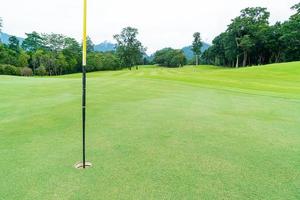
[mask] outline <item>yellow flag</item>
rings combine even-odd
[[[82,54],[83,58],[82,57],[83,64],[82,62],[83,66],[86,66],[86,62],[87,50],[87,0],[84,0],[84,4],[83,8],[84,6],[83,17],[83,50]]]

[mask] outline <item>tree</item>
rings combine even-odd
[[[248,8],[244,9],[241,11],[241,15],[232,20],[232,22],[228,27],[227,32],[234,35],[235,37],[236,44],[237,48],[241,50],[242,51],[244,56],[243,59],[243,66],[246,66],[249,56],[249,54],[254,47],[258,47],[259,41],[259,31],[264,28],[268,28],[268,21],[270,14],[267,10],[266,8],[256,7],[252,8]],[[237,54],[237,58],[236,67],[240,66],[239,65],[239,54]]]
[[[235,36],[233,34],[226,32],[220,35],[223,39],[222,38],[222,43],[224,51],[224,58],[225,60],[223,64],[225,66],[229,66],[234,67],[236,63],[236,59],[240,53],[239,54],[239,49],[237,48],[235,40]]]
[[[63,51],[67,51],[66,50],[74,54],[81,54],[81,49],[80,44],[73,38],[67,37],[65,38],[64,39],[64,47]]]
[[[106,53],[100,52],[91,52],[93,53],[88,53],[87,58],[87,71],[92,72],[90,71],[109,70],[115,70],[120,69],[120,64],[119,60],[113,52],[104,52]]]
[[[240,57],[243,56],[242,63],[243,66],[257,64],[263,64],[269,62],[270,52],[268,45],[268,38],[271,34],[268,20],[270,15],[266,8],[255,7],[253,8],[247,8],[242,10],[240,15],[232,20],[232,22],[224,33],[222,33],[213,40],[213,44],[203,56],[203,58],[208,64],[212,64],[230,66],[234,66],[239,67],[241,62],[240,61]]]
[[[63,73],[68,71],[68,64],[64,55],[61,51],[56,57],[55,64],[55,75],[62,75]]]
[[[14,74],[23,74],[18,72],[27,72],[32,71],[34,75],[58,75],[72,73],[81,71],[82,54],[81,46],[75,39],[59,34],[52,33],[50,34],[40,34],[36,32],[26,34],[27,36],[22,45],[23,48],[20,47],[18,39],[13,36],[9,38],[9,43],[8,45],[0,43],[0,65],[5,64],[13,67],[8,67],[9,70],[16,71]],[[94,44],[89,37],[87,43],[88,56],[89,58],[88,66],[90,71],[107,70],[115,70],[121,68],[120,61],[115,52],[99,53],[99,54],[94,51]]]
[[[94,52],[94,46],[95,46],[90,37],[88,35],[87,40],[87,53]]]
[[[296,14],[291,17],[293,17],[297,15],[300,15],[300,2],[291,7],[291,9],[296,11]]]
[[[192,51],[194,52],[196,59],[196,65],[200,64],[199,63],[199,57],[201,53],[201,49],[203,45],[201,40],[201,36],[199,32],[195,32],[197,33],[193,33],[195,34],[193,35],[194,39],[192,46]]]
[[[46,70],[47,71],[49,76],[56,75],[58,75],[58,71],[57,68],[59,68],[55,65],[57,64],[56,60],[55,53],[47,51],[45,52],[44,52],[42,56],[40,58],[40,66],[44,66]]]
[[[33,53],[31,58],[32,62],[33,73],[35,76],[36,72],[36,69],[42,66],[46,67],[45,66],[44,64],[43,66],[43,62],[42,60],[44,52],[44,51],[40,49],[41,50],[38,50]]]
[[[285,43],[283,39],[283,33],[282,24],[279,22],[278,22],[274,25],[269,27],[269,28],[266,34],[266,41],[265,45],[267,50],[266,54],[267,53],[269,54],[269,58],[268,62],[271,63],[277,63],[283,60],[284,50],[286,47]]]
[[[61,51],[64,49],[65,36],[64,36],[60,34],[56,34],[52,33],[50,34],[42,34],[41,37],[43,42],[43,46],[51,51],[56,51],[54,52]]]
[[[18,65],[16,66],[21,67],[25,68],[23,67],[28,67],[29,63],[28,62],[30,58],[30,56],[23,50],[21,50],[18,57]]]
[[[7,45],[3,44],[0,43],[0,64],[5,64],[12,65],[17,67],[18,65],[18,56],[19,54],[15,51],[10,49]]]
[[[45,48],[44,47],[44,41],[42,36],[36,32],[31,32],[33,33],[26,33],[27,38],[24,40],[22,44],[22,48],[26,50],[27,51],[35,52],[36,51],[39,49]]]
[[[144,55],[146,50],[143,46],[142,44],[137,38],[138,33],[138,29],[130,27],[125,27],[120,34],[114,35],[114,38],[117,42],[117,46],[116,51],[118,57],[119,57],[122,66],[127,67],[131,70],[133,66],[137,66],[137,65],[142,63],[143,55]],[[138,67],[135,68],[138,69]]]
[[[12,37],[9,37],[9,43],[8,45],[10,49],[18,53],[19,53],[20,49],[20,46],[18,38],[14,36],[10,36]]]
[[[64,48],[62,51],[65,57],[68,64],[68,71],[67,69],[66,73],[72,73],[80,70],[81,69],[81,65],[80,65],[82,57],[81,56],[81,49],[80,45],[76,40],[72,38],[66,37],[64,40]]]
[[[247,62],[248,54],[251,50],[251,48],[255,45],[253,41],[250,37],[250,35],[245,35],[240,38],[237,38],[238,47],[242,47],[241,48],[243,51],[244,58],[243,59],[243,66],[246,66]]]
[[[291,61],[300,60],[300,11],[300,3],[298,3],[291,8],[296,11],[296,14],[292,15],[289,20],[283,23],[282,26],[282,32],[283,34],[281,38],[284,43],[286,47],[284,50],[284,56],[286,61]]]
[[[156,52],[154,55],[154,59],[153,61],[157,64],[167,67],[178,67],[182,66],[186,64],[186,58],[182,50],[178,50],[170,48],[166,48]]]

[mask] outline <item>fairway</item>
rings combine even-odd
[[[30,78],[6,76],[0,76],[0,199],[69,199],[198,199],[300,199],[300,62],[245,68],[233,69],[210,66],[186,67],[176,69],[151,66],[141,67],[140,70],[89,73],[87,83],[87,160],[92,162],[94,166],[84,171],[75,169],[72,165],[81,160],[81,74],[76,74],[50,78]]]

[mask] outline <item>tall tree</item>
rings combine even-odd
[[[44,51],[40,49],[36,51],[32,54],[31,59],[33,71],[34,76],[36,73],[36,69],[42,66],[45,67],[45,65],[43,65],[43,59]]]
[[[55,66],[56,68],[55,75],[61,75],[66,71],[68,70],[68,64],[64,55],[61,51],[56,57]]]
[[[256,7],[252,8],[248,8],[244,9],[241,11],[241,15],[235,18],[229,26],[227,31],[235,36],[236,45],[238,49],[240,49],[243,53],[243,66],[246,66],[247,62],[249,58],[249,54],[254,47],[257,47],[257,45],[259,41],[259,31],[264,28],[267,28],[269,23],[268,21],[270,14],[267,10],[266,8]],[[240,66],[239,65],[239,54],[237,54],[237,58],[236,67]]]
[[[56,51],[55,52],[63,50],[64,46],[65,36],[64,36],[61,34],[56,34],[53,33],[49,34],[43,34],[41,35],[43,42],[44,47],[52,51]]]
[[[81,68],[81,65],[80,65],[82,57],[81,54],[81,49],[80,45],[76,40],[72,38],[66,37],[64,42],[64,46],[63,53],[69,66],[68,67],[67,73],[70,73],[75,72]]]
[[[269,27],[269,28],[265,36],[266,36],[266,41],[265,46],[267,50],[266,50],[269,55],[269,58],[268,63],[277,63],[283,60],[284,49],[286,49],[286,47],[285,43],[283,39],[283,35],[282,24],[279,22],[277,22],[277,23]]]
[[[201,49],[203,45],[202,41],[201,40],[201,36],[199,32],[197,32],[193,34],[194,40],[192,46],[192,50],[194,53],[196,60],[196,65],[199,65],[199,57],[201,53]]]
[[[300,15],[300,2],[291,7],[291,9],[296,11],[296,14],[291,17],[298,15]]]
[[[27,38],[24,40],[22,44],[22,48],[28,51],[34,52],[40,49],[44,48],[44,42],[43,38],[40,34],[36,32],[31,32],[33,33],[26,33]]]
[[[282,29],[283,33],[282,40],[285,44],[286,46],[284,56],[285,56],[285,60],[288,61],[300,60],[300,11],[300,2],[292,7],[292,10],[296,11],[296,13],[290,17],[290,19],[282,24]]]
[[[116,50],[117,54],[121,61],[122,66],[126,66],[127,67],[131,70],[133,66],[136,66],[136,69],[138,69],[137,65],[142,63],[143,55],[144,55],[146,50],[143,46],[141,42],[137,39],[138,31],[138,29],[130,27],[125,27],[120,34],[114,35],[114,38],[117,42],[117,48]]]
[[[30,57],[24,50],[20,50],[18,57],[18,65],[16,66],[21,67],[28,67],[29,62],[28,64],[28,62]]]
[[[8,45],[10,49],[18,53],[19,53],[20,49],[20,44],[18,38],[16,36],[12,36],[10,37],[9,38],[9,43]]]
[[[243,51],[243,66],[245,67],[247,64],[248,54],[250,53],[251,49],[255,44],[253,40],[250,36],[251,35],[244,35],[241,37],[236,39],[238,47],[240,47]]]
[[[209,64],[229,66],[234,66],[234,58],[235,60],[237,68],[242,63],[243,66],[248,65],[257,65],[278,62],[295,61],[300,60],[300,3],[299,3],[290,8],[296,12],[286,21],[282,23],[278,22],[271,26],[270,26],[268,21],[270,13],[264,8],[259,7],[253,8],[247,8],[241,11],[241,15],[232,20],[232,22],[226,31],[218,36],[213,40],[213,44],[202,56],[204,61]],[[239,58],[243,56],[241,63]]]
[[[94,46],[95,46],[93,42],[89,36],[87,38],[87,53],[94,52]]]
[[[64,39],[64,50],[67,50],[75,54],[80,54],[81,49],[80,44],[73,38],[67,37],[65,38]]]

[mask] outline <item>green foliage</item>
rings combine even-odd
[[[19,52],[17,52],[11,49],[6,45],[0,43],[0,64],[6,64],[11,65],[18,66],[19,62],[19,54],[20,56]]]
[[[182,50],[178,50],[170,48],[166,48],[156,52],[154,55],[154,63],[158,64],[162,66],[169,67],[180,67],[186,64],[186,58]]]
[[[42,50],[38,50],[34,52],[33,52],[31,56],[31,64],[33,68],[34,73],[35,73],[35,69],[39,67],[40,66],[42,66],[43,59],[42,58],[44,51]]]
[[[290,61],[299,60],[300,60],[300,12],[299,13],[300,7],[300,3],[292,7],[298,12],[295,15],[291,16],[291,18],[287,21],[282,24],[281,30],[283,34],[280,39],[282,40],[285,45],[284,54],[284,60]]]
[[[35,71],[35,75],[40,76],[44,76],[48,75],[48,74],[45,67],[43,66],[38,67]]]
[[[25,67],[23,68],[21,68],[20,71],[20,75],[23,76],[32,76],[33,74],[33,72],[31,68]]]
[[[30,58],[30,57],[25,51],[20,48],[18,39],[15,37],[13,36],[9,38],[10,43],[9,44],[9,45],[0,44],[0,64],[4,64],[13,65],[19,67],[28,67],[29,63],[28,62]]]
[[[51,51],[62,51],[64,49],[65,45],[65,43],[66,37],[60,34],[56,34],[52,33],[50,34],[42,34],[41,36],[43,45],[41,46],[45,49],[47,49]]]
[[[20,46],[18,38],[14,36],[11,36],[9,39],[9,43],[8,47],[12,50],[16,52],[19,52],[20,50]]]
[[[45,66],[45,67],[47,71],[50,76],[56,75],[60,75],[58,69],[57,71],[58,67],[58,66],[55,65],[59,62],[56,59],[56,53],[54,52],[50,52],[46,51],[45,53],[44,51],[40,58],[40,66]]]
[[[55,63],[55,65],[57,72],[54,73],[57,75],[65,74],[66,71],[68,71],[68,64],[66,60],[66,58],[62,52],[60,52],[56,55],[55,60],[56,58]]]
[[[200,63],[234,67],[257,65],[279,62],[300,60],[300,2],[291,8],[296,12],[288,20],[282,23],[277,23],[273,25],[269,25],[269,21],[270,14],[266,8],[258,7],[242,9],[240,15],[233,19],[226,31],[222,33],[213,40],[213,45],[202,54]],[[9,38],[9,45],[0,44],[0,63],[11,65],[18,67],[30,67],[35,75],[38,68],[45,69],[48,75],[57,75],[73,73],[81,71],[82,55],[82,46],[75,39],[59,34],[40,34],[36,32],[26,33],[27,37],[20,47],[18,39],[13,36]],[[187,61],[182,51],[169,48],[163,49],[155,53],[154,59],[146,57],[145,52],[146,50],[138,39],[138,32],[137,28],[127,27],[114,37],[117,42],[116,53],[98,53],[94,52],[94,45],[91,39],[87,37],[88,65],[88,71],[107,70],[115,70],[127,67],[130,69],[134,66],[151,63],[169,67],[177,67],[185,65]],[[198,65],[202,44],[200,32],[196,32],[193,36],[194,37],[193,46],[188,48],[193,50]],[[191,55],[193,51],[189,50]],[[189,63],[194,64],[191,60]]]
[[[202,41],[201,40],[201,36],[199,32],[195,32],[197,33],[194,33],[193,38],[194,36],[194,40],[192,46],[192,50],[194,53],[196,60],[196,65],[200,64],[199,63],[199,57],[201,53],[201,49],[203,45]]]
[[[205,63],[226,66],[234,66],[239,67],[240,65],[245,66],[265,64],[277,62],[300,60],[300,16],[299,11],[300,3],[292,7],[296,12],[288,21],[270,26],[268,21],[270,14],[265,8],[258,7],[252,8],[247,8],[241,11],[241,15],[232,20],[232,22],[226,31],[215,38],[211,47],[203,54],[202,58]]]
[[[90,37],[87,37],[87,42],[86,40],[87,44],[87,53],[94,52],[94,48],[95,46]]]
[[[26,50],[27,51],[35,52],[36,51],[39,49],[41,49],[45,48],[44,44],[44,40],[42,36],[38,33],[37,32],[34,32],[30,33],[26,33],[27,38],[24,40],[22,44],[22,48]]]
[[[0,75],[9,75],[20,76],[21,74],[21,69],[12,65],[4,64],[0,64]]]
[[[53,76],[78,72],[82,70],[81,64],[82,62],[82,46],[73,38],[67,37],[63,35],[51,33],[52,34],[40,34],[36,32],[28,34],[21,47],[19,46],[19,42],[17,38],[13,36],[10,39],[9,45],[0,44],[0,63],[7,64],[19,67],[22,72],[21,68],[28,67],[32,69],[34,75],[42,76],[47,75]],[[94,52],[94,45],[89,36],[87,40],[88,64],[87,71],[110,70],[122,69],[119,56],[113,52],[103,53],[98,53]],[[136,60],[135,54],[132,58]],[[133,44],[137,45],[134,41]]]
[[[298,15],[300,15],[300,1],[299,3],[294,5],[294,6],[291,7],[291,9],[296,11],[296,14],[293,16]]]
[[[108,52],[107,53],[93,52],[94,53],[89,53],[87,56],[87,70],[88,72],[95,71],[111,70],[115,70],[120,69],[120,62],[119,60],[114,53]]]
[[[29,62],[28,62],[30,58],[30,57],[25,51],[21,50],[20,51],[18,57],[18,62],[17,66],[20,67],[27,67],[29,66]]]
[[[68,64],[66,61],[66,59],[62,52],[55,52],[51,51],[37,50],[32,56],[32,61],[34,68],[34,70],[42,66],[44,67],[50,76],[55,75],[60,75],[65,74],[68,70]]]
[[[121,64],[122,67],[127,67],[131,70],[132,67],[143,63],[143,54],[144,56],[146,50],[143,46],[141,42],[137,39],[138,31],[136,28],[129,27],[125,27],[120,34],[114,36],[114,38],[117,42],[116,52],[118,57],[119,57]]]

